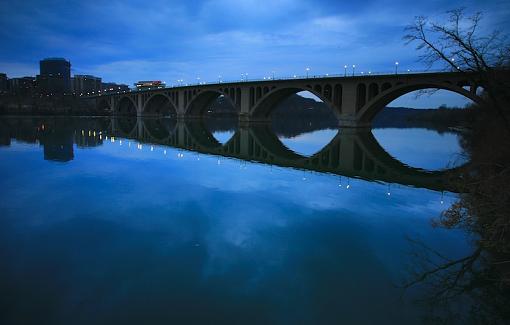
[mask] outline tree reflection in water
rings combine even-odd
[[[480,116],[475,126],[464,138],[463,146],[470,160],[470,164],[459,184],[463,192],[458,201],[432,222],[434,226],[446,229],[460,229],[469,233],[475,239],[472,253],[461,258],[452,260],[417,240],[409,239],[414,249],[413,253],[415,260],[414,269],[411,273],[410,281],[402,286],[408,290],[417,286],[427,286],[429,295],[421,298],[434,310],[432,321],[451,322],[470,322],[488,324],[507,323],[510,319],[510,157],[510,132],[503,123],[487,116]],[[456,313],[448,313],[449,308],[455,305]]]

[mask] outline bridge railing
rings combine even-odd
[[[303,80],[310,79],[345,78],[379,76],[392,75],[423,74],[429,74],[445,72],[456,72],[454,71],[445,71],[444,69],[426,70],[415,70],[407,69],[403,71],[364,71],[354,72],[347,69],[344,73],[336,74],[314,74],[310,73],[307,75],[275,76],[251,78],[229,79],[225,80],[219,79],[213,82],[204,82],[186,83],[182,82],[164,87],[158,87],[143,89],[132,89],[128,91],[98,91],[80,95],[82,97],[94,97],[106,95],[129,93],[136,93],[161,89],[170,89],[211,85],[236,84],[241,83],[264,82],[282,81]]]

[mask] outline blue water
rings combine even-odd
[[[434,228],[430,222],[457,199],[457,193],[349,175],[269,164],[261,159],[244,159],[150,141],[144,136],[119,136],[107,121],[51,119],[2,120],[2,144],[0,151],[0,255],[0,324],[273,324],[372,324],[421,323],[430,310],[415,301],[426,293],[419,287],[405,291],[398,286],[410,279],[414,263],[415,241],[419,241],[449,257],[462,257],[471,251],[471,239],[461,232]],[[395,158],[414,157],[405,164],[414,163],[425,169],[441,169],[460,148],[455,134],[439,139],[428,131],[388,129],[374,131],[383,141],[403,136],[409,141],[434,141],[439,146],[427,146],[427,154],[418,155],[406,145],[387,143],[385,149]],[[303,134],[291,140],[309,156],[317,152],[316,143],[323,143],[325,134],[336,136],[327,130]]]

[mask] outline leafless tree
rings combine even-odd
[[[433,21],[425,17],[416,17],[414,23],[406,27],[404,39],[406,44],[417,43],[416,49],[421,53],[419,59],[429,68],[440,66],[445,69],[465,74],[467,79],[474,84],[483,88],[490,103],[490,108],[496,110],[509,126],[507,105],[510,101],[510,83],[509,79],[510,57],[510,44],[507,36],[498,30],[484,34],[480,23],[483,17],[482,13],[478,12],[470,16],[466,16],[464,8],[448,11],[446,21],[442,22]]]

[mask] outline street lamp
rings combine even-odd
[[[200,85],[201,84],[200,80],[202,79],[199,77],[197,77],[198,84]]]
[[[398,67],[399,63],[397,60],[395,63],[395,74],[399,73],[398,72]]]
[[[222,77],[220,74],[218,77],[218,83],[222,83]]]
[[[304,70],[306,70],[306,78],[309,78],[309,74],[310,68],[308,67]]]
[[[348,76],[347,75],[347,65],[344,65],[344,77]]]
[[[276,79],[275,78],[275,71],[272,71],[272,80]]]
[[[355,74],[355,69],[356,65],[353,64],[352,67],[352,76],[356,75]]]

